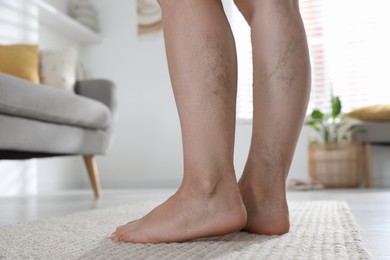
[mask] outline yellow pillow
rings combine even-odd
[[[18,45],[0,45],[0,72],[1,72],[15,76],[31,81],[35,83],[39,83],[39,56],[38,47],[35,45],[25,45],[22,44]]]
[[[377,104],[373,105],[370,105],[362,107],[355,109],[348,113],[348,116],[354,118],[365,121],[390,121],[390,104]]]

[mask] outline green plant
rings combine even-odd
[[[354,126],[349,126],[348,123],[346,114],[342,112],[342,106],[340,98],[332,95],[331,100],[331,112],[328,114],[326,114],[317,109],[314,109],[307,120],[305,121],[305,125],[311,126],[315,131],[319,133],[323,143],[338,143],[342,141],[349,141],[351,134],[357,133],[361,133],[362,131]]]

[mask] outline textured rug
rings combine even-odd
[[[0,226],[0,259],[160,259],[289,259],[370,259],[362,244],[357,226],[347,204],[339,201],[327,201],[295,202],[289,202],[291,222],[291,229],[289,233],[281,236],[271,236],[257,235],[241,232],[228,235],[221,237],[202,239],[181,243],[159,244],[125,244],[111,241],[108,237],[115,227],[128,221],[142,216],[158,203],[152,202],[90,211],[54,218],[7,226]]]

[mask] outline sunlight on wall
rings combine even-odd
[[[37,194],[37,165],[35,160],[17,161],[12,161],[6,160],[4,161],[0,161],[0,196],[30,195]]]
[[[4,44],[17,43],[37,43],[39,34],[38,33],[39,28],[38,13],[38,8],[33,4],[28,1],[22,0],[0,0],[0,43]]]
[[[335,94],[346,97],[343,104],[345,108],[354,108],[366,104],[385,103],[389,103],[389,96],[382,93],[388,88],[389,81],[388,77],[389,71],[388,63],[390,59],[390,50],[389,52],[390,38],[389,31],[390,18],[388,11],[390,7],[390,1],[386,0],[345,0],[341,1],[335,0],[328,0],[323,4],[324,10],[325,38],[327,49],[327,55],[330,66],[329,70],[331,79],[334,86]]]
[[[39,39],[39,31],[38,8],[29,1],[23,0],[0,0],[0,44],[9,44],[24,43],[37,44]],[[37,193],[37,165],[35,160],[19,161],[6,161],[0,160],[0,196],[29,195]]]

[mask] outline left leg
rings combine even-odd
[[[234,40],[220,0],[159,0],[163,14],[163,25],[169,70],[182,130],[184,157],[184,177],[179,190],[169,199],[142,218],[119,228],[111,237],[115,240],[144,243],[177,242],[202,237],[222,235],[240,230],[246,224],[246,211],[240,195],[234,171],[233,162],[236,86],[236,56]]]

